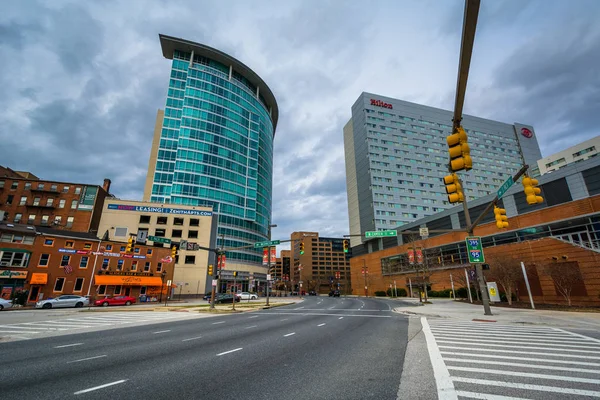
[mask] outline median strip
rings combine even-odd
[[[126,380],[121,380],[113,382],[98,386],[83,390],[75,392],[74,391],[74,395],[77,395],[86,393],[104,388],[122,383],[126,382],[128,380],[124,379]]]

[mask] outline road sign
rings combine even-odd
[[[420,235],[422,237],[427,237],[429,236],[429,232],[427,227],[423,227],[419,229]]]
[[[254,246],[255,248],[268,247],[278,245],[280,244],[280,240],[272,240],[274,241],[269,241],[259,242],[255,243]]]
[[[167,280],[167,287],[171,286],[172,280]]]
[[[212,286],[215,287],[217,286],[217,279],[213,279],[212,282]]]
[[[267,281],[271,281],[272,276],[270,275],[272,274],[267,274]]]
[[[498,198],[501,198],[504,193],[513,185],[514,181],[512,176],[510,176],[502,185],[498,190],[497,193]]]
[[[152,241],[158,243],[162,243],[169,244],[171,243],[171,239],[162,237],[150,236],[149,236],[146,238],[150,241]]]
[[[474,237],[467,237],[466,239],[467,251],[470,264],[471,263],[476,264],[485,262],[482,245],[481,238],[473,236]]]
[[[365,237],[369,238],[370,237],[393,237],[397,236],[397,231],[395,230],[387,230],[383,231],[366,231],[365,233]]]

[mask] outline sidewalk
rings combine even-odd
[[[516,309],[491,306],[492,316],[486,316],[482,305],[477,305],[445,299],[428,299],[433,303],[421,305],[417,299],[401,299],[406,305],[395,307],[394,311],[402,314],[446,318],[465,321],[480,320],[508,323],[534,325],[545,325],[557,327],[572,327],[594,329],[600,329],[600,313],[554,311],[546,310]]]

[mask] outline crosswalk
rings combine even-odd
[[[40,321],[9,324],[2,324],[0,321],[0,338],[7,339],[25,339],[59,334],[74,333],[83,330],[97,330],[129,325],[159,322],[168,320],[192,318],[198,316],[198,313],[176,312],[114,312],[106,313],[102,312],[91,315]]]
[[[505,325],[487,322],[457,322],[439,319],[422,319],[423,330],[427,340],[440,399],[486,399],[490,400],[525,399],[547,400],[600,398],[600,340],[557,328],[543,327],[529,327],[518,325]]]

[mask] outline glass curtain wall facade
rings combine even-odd
[[[272,207],[273,142],[276,120],[271,116],[276,104],[269,104],[259,90],[267,88],[255,84],[257,75],[250,79],[238,72],[235,68],[248,72],[247,67],[225,54],[201,45],[201,49],[178,49],[177,43],[172,53],[172,66],[150,201],[195,206],[210,206],[219,214],[218,233],[218,246],[233,247],[245,246],[267,239]],[[263,255],[253,248],[227,253],[227,260],[236,263],[261,265]],[[165,54],[165,37],[161,35],[161,42]]]

